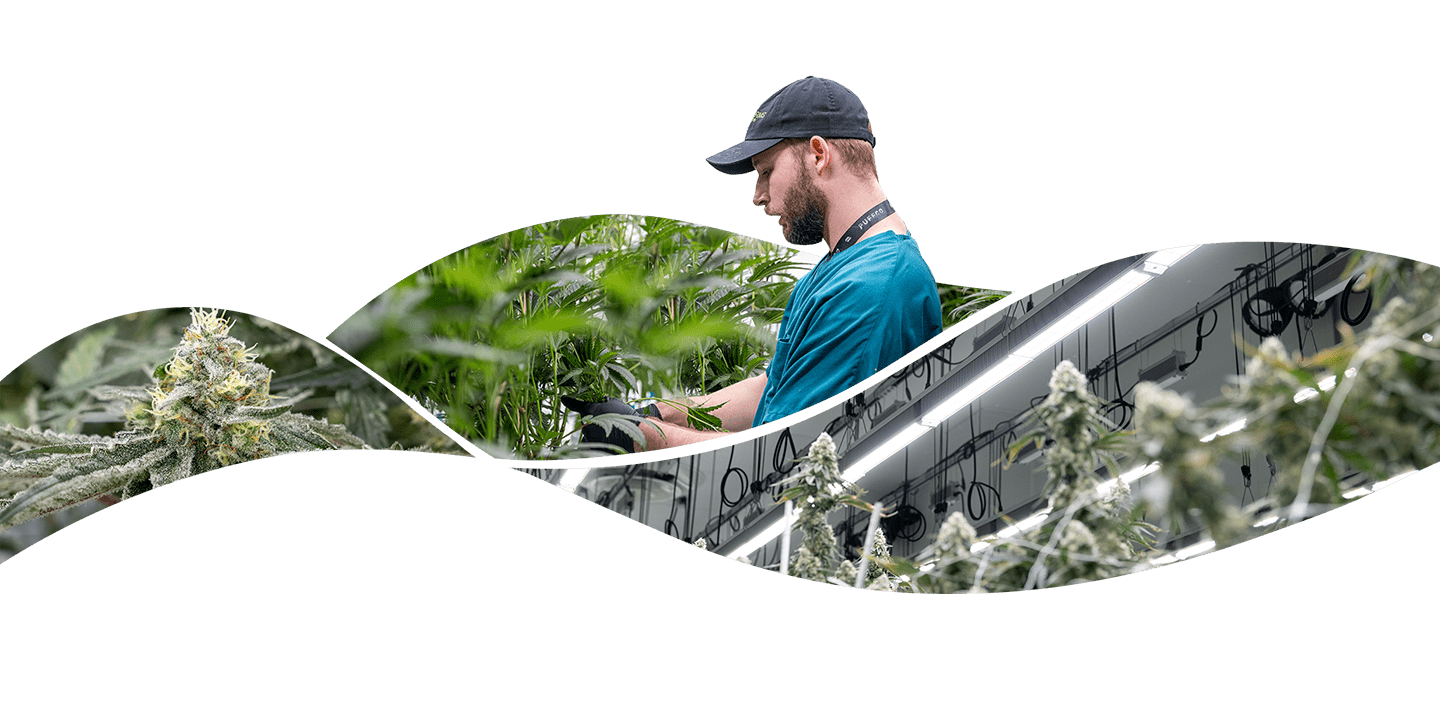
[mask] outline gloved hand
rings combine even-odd
[[[607,398],[601,402],[589,402],[562,395],[561,402],[567,408],[585,417],[592,417],[609,414],[632,416],[637,419],[632,421],[638,427],[642,415],[625,402],[616,398]],[[635,451],[635,443],[632,436],[623,429],[613,427],[608,430],[596,423],[587,423],[581,429],[582,442],[609,444],[627,453]],[[660,418],[658,405],[652,404],[645,408],[644,416]]]

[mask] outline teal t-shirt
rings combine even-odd
[[[937,335],[941,328],[941,311],[935,280],[912,237],[889,231],[864,239],[848,249],[823,260],[795,285],[781,321],[776,348],[767,370],[767,383],[755,416],[755,425],[776,420],[843,392]]]

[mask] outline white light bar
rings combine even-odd
[[[1372,488],[1372,491],[1377,491],[1400,479],[1407,477],[1418,471],[1411,470],[1397,475],[1387,480],[1376,483]]]
[[[1123,473],[1117,478],[1113,478],[1100,484],[1097,489],[1102,497],[1110,495],[1118,485],[1119,481],[1123,480],[1127,485],[1132,484],[1137,480],[1159,470],[1160,466],[1159,462],[1152,462],[1146,465],[1139,466]]]
[[[857,461],[848,466],[842,474],[843,479],[853,484],[881,462],[910,444],[915,439],[931,431],[933,427],[918,423],[913,423],[903,428],[878,448]]]
[[[980,375],[920,417],[918,423],[905,427],[881,446],[849,466],[843,473],[844,480],[854,483],[882,462],[984,394],[1067,336],[1150,280],[1154,275],[1131,269],[1046,327],[1016,350],[993,365]],[[1153,253],[1146,261],[1160,267],[1158,274],[1199,246],[1187,246]]]
[[[1027,531],[1040,525],[1049,517],[1050,511],[1046,510],[1031,516],[1013,525],[1007,527],[996,533],[999,538],[1009,538],[1021,532]]]
[[[1214,549],[1217,544],[1212,540],[1207,540],[1174,552],[1174,555],[1177,560],[1184,560],[1210,551]]]
[[[1013,355],[1009,355],[998,362],[988,370],[920,417],[919,424],[929,427],[935,427],[1018,370],[1030,362],[1032,358]]]
[[[1041,331],[1014,352],[1015,355],[1032,359],[1047,351],[1067,336],[1147,282],[1154,276],[1143,272],[1130,270]]]
[[[574,493],[579,484],[589,473],[588,469],[581,468],[564,470],[557,483],[560,488],[569,492]]]
[[[726,556],[732,559],[748,555],[773,540],[792,526],[797,516],[782,513],[782,517]]]
[[[1201,438],[1201,442],[1208,442],[1212,441],[1218,437],[1231,434],[1242,430],[1246,425],[1247,419],[1243,417],[1221,428],[1215,432]]]
[[[1294,398],[1294,402],[1299,403],[1312,398],[1318,395],[1320,391],[1330,391],[1336,386],[1337,378],[1333,375],[1321,379],[1318,383],[1319,391],[1313,388],[1304,388],[1295,394]],[[1345,374],[1348,377],[1354,377],[1357,371],[1354,367],[1346,369]]]
[[[1192,245],[1172,248],[1154,252],[1144,260],[1144,267],[1146,271],[1158,275],[1162,273],[1199,247],[1198,245]]]

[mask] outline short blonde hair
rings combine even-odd
[[[831,139],[827,138],[826,142],[836,149],[846,168],[857,177],[869,176],[879,180],[873,148],[868,141],[862,139],[844,138]],[[784,141],[792,152],[798,157],[804,153],[804,148],[808,147],[808,139],[788,139]]]

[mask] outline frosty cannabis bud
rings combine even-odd
[[[343,427],[288,411],[299,398],[286,400],[268,393],[272,370],[257,362],[255,353],[229,334],[231,324],[214,311],[191,310],[191,321],[168,363],[154,370],[155,385],[148,387],[107,387],[94,390],[96,396],[122,405],[128,428],[112,437],[31,431],[7,425],[0,429],[0,437],[25,448],[0,465],[0,528],[8,527],[83,500],[114,492],[122,499],[174,481],[226,465],[283,453],[323,449],[368,447]]]

